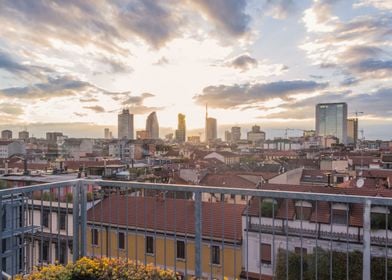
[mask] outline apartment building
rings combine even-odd
[[[112,195],[88,210],[87,217],[88,221],[87,244],[88,256],[126,257],[146,263],[152,263],[159,266],[174,269],[184,275],[195,275],[195,202],[191,200],[156,197],[138,197],[123,195]],[[222,279],[224,275],[230,279],[239,278],[242,263],[241,254],[242,245],[241,224],[241,216],[244,206],[224,203],[212,203],[202,202],[202,254],[201,258],[203,277]]]
[[[279,250],[286,250],[300,254],[303,259],[308,254],[314,253],[315,248],[320,248],[326,251],[341,252],[352,252],[356,251],[363,252],[363,204],[348,204],[319,201],[297,200],[292,199],[284,200],[265,198],[253,198],[248,206],[244,211],[242,216],[243,240],[243,264],[247,269],[247,276],[252,279],[275,277],[277,271]],[[371,210],[371,257],[384,257],[392,254],[392,248],[386,248],[387,238],[392,235],[391,226],[385,220],[386,215],[390,216],[390,210],[382,206],[372,205]],[[339,195],[375,196],[392,197],[392,192],[388,189],[328,188],[319,186],[281,185],[265,184],[263,190],[278,190],[288,192],[304,192],[325,193]]]

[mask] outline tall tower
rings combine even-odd
[[[206,121],[207,122],[206,127],[206,138],[207,142],[210,141],[216,140],[217,138],[217,120],[214,118],[209,117]]]
[[[149,138],[154,139],[159,139],[159,125],[157,117],[156,112],[152,112],[147,118],[146,123],[146,130],[149,136]]]
[[[319,136],[334,136],[338,138],[340,143],[347,144],[347,103],[324,103],[322,104],[316,104],[316,134]]]
[[[129,113],[129,109],[123,109],[121,114],[118,115],[118,139],[134,139],[134,115]]]
[[[185,115],[180,113],[178,115],[178,127],[176,131],[175,132],[176,139],[177,141],[182,143],[185,142],[186,136],[186,128]]]

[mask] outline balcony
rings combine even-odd
[[[313,278],[322,279],[327,273],[328,277],[336,278],[339,271],[351,279],[354,272],[363,279],[386,278],[392,272],[389,215],[392,199],[385,197],[372,197],[353,195],[338,195],[270,190],[225,188],[95,180],[86,179],[0,190],[0,212],[2,219],[0,231],[0,250],[3,276],[30,273],[34,267],[55,263],[66,264],[77,260],[84,256],[97,257],[125,258],[175,271],[186,280],[194,276],[205,279],[273,279],[303,279],[307,273],[313,273]],[[237,203],[236,200],[211,202],[210,193],[244,197],[245,203]],[[385,216],[385,222],[378,223],[386,228],[371,229],[372,211]],[[360,266],[352,261],[354,253],[360,258]],[[272,209],[261,207],[261,203],[268,200]],[[295,266],[291,261],[292,257],[299,259]]]

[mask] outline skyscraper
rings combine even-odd
[[[25,130],[24,131],[20,131],[18,135],[19,135],[19,139],[21,139],[25,140],[29,138],[29,132]]]
[[[232,126],[231,131],[232,142],[236,142],[240,140],[241,138],[241,127],[233,127]]]
[[[217,139],[217,120],[214,118],[212,118],[208,117],[206,121],[206,137],[207,141],[212,141]]]
[[[175,132],[175,136],[177,141],[182,143],[185,142],[186,136],[186,130],[185,115],[180,113],[178,115],[178,127],[176,131]]]
[[[129,109],[123,109],[121,114],[118,115],[118,138],[121,139],[134,139],[134,115],[129,113]]]
[[[347,144],[347,103],[324,103],[322,104],[316,104],[316,134],[319,136],[334,136],[338,138],[340,143]]]
[[[104,128],[104,138],[106,139],[110,139],[110,132],[109,128]]]
[[[352,144],[356,145],[358,138],[358,119],[356,118],[352,118],[347,120],[347,144]]]
[[[150,138],[153,139],[159,139],[159,125],[157,117],[156,112],[152,112],[147,118],[146,123],[146,131],[147,131]]]

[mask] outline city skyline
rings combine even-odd
[[[257,123],[263,130],[291,128],[314,129],[315,104],[329,102],[346,102],[348,106],[348,117],[352,118],[357,110],[365,113],[359,117],[359,127],[365,131],[366,138],[392,139],[392,113],[391,109],[392,81],[391,53],[392,5],[386,1],[366,0],[344,1],[292,1],[288,0],[270,1],[175,1],[168,3],[149,1],[88,2],[75,0],[62,5],[40,1],[4,1],[0,10],[0,21],[3,27],[0,31],[0,129],[11,129],[15,135],[26,128],[31,134],[42,136],[47,131],[62,131],[70,136],[100,137],[104,128],[109,128],[116,135],[117,114],[125,107],[135,116],[135,131],[144,127],[147,115],[156,110],[162,138],[169,129],[173,132],[177,124],[177,113],[185,113],[187,123],[187,132],[204,130],[204,106],[208,102],[209,114],[218,120],[218,137],[222,138],[226,127],[238,126],[249,128]]]

